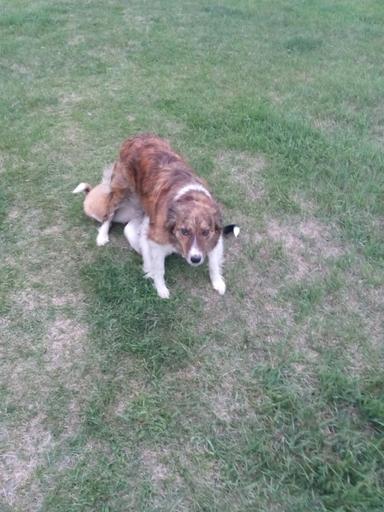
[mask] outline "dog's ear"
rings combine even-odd
[[[221,234],[223,230],[223,223],[221,210],[219,206],[217,204],[216,206],[213,218],[214,222],[215,230],[216,232]]]
[[[167,212],[167,215],[165,223],[166,230],[170,233],[173,234],[176,226],[176,220],[177,216],[176,209],[174,206],[170,206]]]

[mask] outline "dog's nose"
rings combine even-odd
[[[202,259],[200,255],[193,255],[195,256],[191,256],[191,261],[193,264],[197,264],[201,262],[201,258]]]

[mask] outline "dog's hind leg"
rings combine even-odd
[[[127,182],[120,174],[115,175],[114,173],[117,164],[116,163],[112,173],[111,183],[110,185],[111,189],[108,195],[105,213],[99,231],[96,242],[98,246],[103,246],[109,242],[109,238],[108,234],[115,213],[122,202],[129,194],[129,190]]]
[[[102,246],[108,243],[109,241],[109,232],[110,226],[112,222],[112,217],[111,219],[103,222],[98,231],[96,242],[98,246]]]

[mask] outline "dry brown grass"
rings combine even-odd
[[[14,288],[10,290],[8,298],[10,313],[3,325],[2,333],[6,342],[6,352],[1,364],[2,377],[6,383],[7,392],[6,407],[16,407],[16,421],[6,416],[3,427],[4,454],[0,462],[0,472],[1,490],[5,504],[15,510],[39,511],[43,494],[36,474],[50,462],[50,457],[75,435],[80,425],[81,402],[88,393],[89,388],[97,370],[97,365],[84,375],[85,369],[89,363],[88,326],[84,319],[86,301],[76,278],[76,262],[71,253],[63,249],[68,233],[67,224],[52,224],[42,230],[45,220],[40,209],[30,210],[31,216],[26,224],[18,206],[8,212],[8,219],[13,224],[17,224],[18,234],[17,251],[7,263],[18,272],[19,278]],[[59,389],[65,390],[69,397],[61,407],[59,425],[55,425],[55,395]],[[66,463],[59,459],[57,467]]]
[[[332,232],[331,229],[314,219],[308,219],[304,221],[294,219],[282,223],[275,220],[268,221],[266,233],[271,240],[282,244],[284,252],[289,259],[293,268],[292,274],[292,278],[296,280],[300,280],[317,274],[324,275],[327,270],[327,264],[329,260],[334,260],[340,257],[343,253],[343,249],[335,240],[336,238]]]
[[[230,180],[234,186],[238,186],[250,200],[255,201],[259,200],[264,194],[263,180],[261,175],[267,165],[266,158],[262,155],[255,155],[244,152],[230,151],[222,151],[217,157],[215,162],[217,167],[222,174],[226,175],[226,179]]]

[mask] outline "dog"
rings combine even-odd
[[[164,280],[165,266],[165,257],[172,253],[179,253],[191,266],[200,266],[208,256],[210,278],[213,288],[222,296],[226,290],[226,284],[222,275],[223,253],[223,225],[221,212],[218,204],[211,195],[204,180],[197,176],[180,155],[173,150],[167,141],[153,134],[141,134],[129,138],[122,144],[118,158],[113,167],[103,221],[100,228],[97,243],[101,245],[107,242],[109,227],[125,201],[138,201],[145,213],[142,219],[135,219],[125,227],[125,233],[132,246],[143,256],[143,266],[146,276],[152,278],[158,294],[161,298],[169,298],[169,291]]]
[[[85,196],[83,204],[84,213],[89,217],[101,223],[102,223],[106,213],[109,195],[111,190],[110,185],[112,173],[112,165],[104,170],[102,180],[99,184],[94,187],[87,183],[81,182],[71,193],[78,194],[84,192]],[[139,219],[141,223],[144,213],[136,196],[132,194],[130,197],[123,200],[113,215],[112,222],[125,224],[134,219]],[[108,241],[108,233],[99,230],[96,242],[100,246],[105,245]]]

